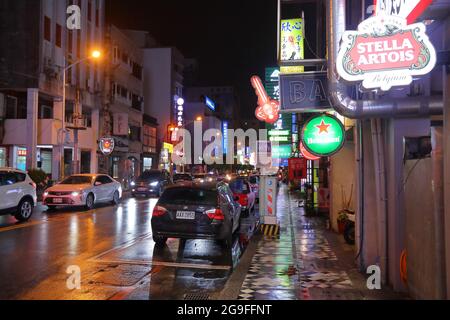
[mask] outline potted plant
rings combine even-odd
[[[340,210],[337,220],[338,226],[338,230],[340,234],[343,234],[344,232],[346,222],[348,219],[348,215],[347,210],[342,210],[341,212]]]
[[[32,169],[28,171],[28,173],[30,177],[36,184],[36,191],[38,199],[39,200],[41,199],[44,191],[48,186],[49,179],[47,174],[43,171],[39,169]]]

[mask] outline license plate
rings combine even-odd
[[[63,203],[63,199],[61,198],[53,198],[53,203],[59,203],[59,204]]]
[[[138,188],[138,191],[147,191],[147,189],[145,188]]]
[[[194,220],[195,218],[195,212],[187,211],[177,211],[176,216],[177,219],[186,220]]]

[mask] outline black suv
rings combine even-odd
[[[148,170],[143,173],[136,181],[132,182],[132,193],[133,197],[140,195],[143,195],[148,197],[152,195],[157,195],[155,196],[160,197],[167,186],[171,185],[172,181],[170,175],[167,171],[163,170]]]

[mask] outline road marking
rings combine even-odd
[[[134,239],[133,239],[126,242],[121,245],[114,247],[95,256],[89,259],[89,261],[99,261],[100,258],[114,251],[119,251],[127,248],[137,243],[150,237],[152,233],[146,233]]]
[[[6,227],[0,227],[0,233],[14,230],[24,228],[43,224],[47,222],[48,221],[45,220],[41,221],[34,221],[23,224],[14,225]]]
[[[199,264],[191,263],[181,263],[173,262],[155,261],[133,260],[117,260],[89,260],[96,263],[109,264],[118,264],[139,265],[143,265],[152,266],[181,268],[196,269],[219,270],[230,270],[232,266],[218,265]]]
[[[192,263],[182,263],[170,262],[158,261],[154,261],[153,260],[152,265],[159,266],[171,267],[180,268],[189,268],[198,269],[219,270],[227,270],[231,269],[231,266],[219,265],[198,264]]]

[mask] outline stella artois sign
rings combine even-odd
[[[407,25],[406,19],[397,16],[379,15],[363,21],[359,26],[357,31],[346,31],[342,38],[342,42],[337,61],[337,73],[345,80],[351,82],[362,81],[362,86],[367,89],[380,89],[384,91],[390,90],[392,87],[409,85],[413,81],[413,77],[427,74],[432,71],[436,63],[436,51],[426,35],[426,26],[422,23]]]

